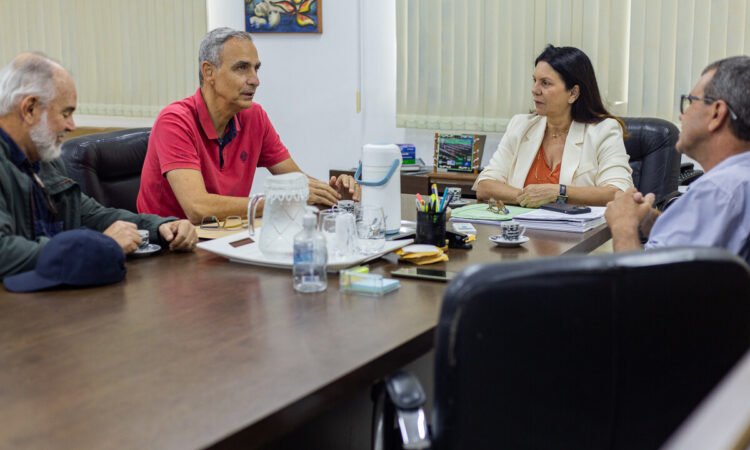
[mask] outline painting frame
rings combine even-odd
[[[322,25],[322,0],[245,0],[245,31],[252,33],[278,33],[321,34],[323,30]]]

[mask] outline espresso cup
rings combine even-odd
[[[352,214],[355,214],[355,202],[352,200],[339,200],[337,205],[338,209],[339,209],[343,210]]]
[[[139,229],[138,232],[141,238],[141,243],[139,247],[139,249],[144,249],[148,248],[149,244],[149,231],[147,230]]]
[[[460,187],[446,187],[443,193],[444,196],[448,196],[446,200],[448,204],[462,200],[461,198],[462,191]]]
[[[511,220],[501,222],[501,233],[503,237],[506,241],[516,241],[522,236],[525,231],[525,227],[516,221]]]

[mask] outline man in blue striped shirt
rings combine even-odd
[[[683,95],[680,103],[682,128],[675,148],[700,163],[707,173],[690,185],[688,190],[662,214],[653,208],[654,194],[644,195],[633,188],[623,192],[608,204],[605,216],[612,232],[614,251],[627,251],[641,248],[638,230],[648,237],[647,249],[671,246],[705,246],[725,248],[750,262],[750,56],[738,56],[721,60],[709,65],[689,95]]]

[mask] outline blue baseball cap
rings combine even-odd
[[[12,292],[31,292],[63,285],[80,286],[92,286],[110,284],[122,280],[126,273],[124,252],[114,239],[99,232],[86,229],[78,229],[59,233],[49,240],[40,253],[34,270],[7,277],[3,280],[6,289]]]

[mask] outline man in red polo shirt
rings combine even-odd
[[[260,64],[257,51],[249,33],[225,28],[218,28],[208,33],[201,42],[199,53],[200,67],[200,87],[193,96],[167,106],[159,115],[151,132],[137,202],[138,212],[185,218],[198,224],[203,217],[246,216],[248,199],[256,167],[266,167],[273,175],[301,171],[286,149],[261,106],[253,102],[254,93],[259,85],[258,71]],[[341,176],[326,183],[309,177],[310,196],[308,202],[330,206],[336,203],[344,191],[348,191],[356,200],[359,196],[359,187],[350,176]]]

